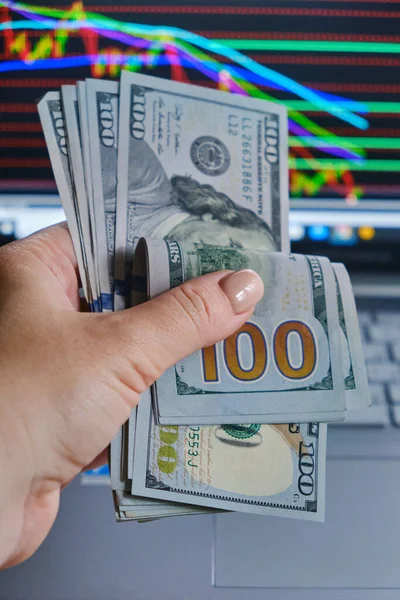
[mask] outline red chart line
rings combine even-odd
[[[297,16],[324,16],[331,17],[335,16],[344,17],[395,18],[400,16],[397,11],[345,9],[279,7],[263,7],[209,6],[155,5],[136,5],[124,6],[120,5],[110,6],[112,5],[102,6],[95,5],[86,7],[88,12],[107,13],[112,13],[169,14],[200,14],[215,15],[215,14],[244,16],[245,15],[253,15],[258,16],[262,15]]]
[[[24,138],[17,137],[13,138],[0,138],[0,147],[7,148],[45,148],[46,144],[44,138],[40,137],[36,138]]]
[[[400,118],[400,114],[398,113],[385,112],[383,113],[372,113],[369,115],[369,119],[378,119],[383,118],[383,119],[387,118],[399,120]]]
[[[343,83],[309,82],[299,82],[303,85],[309,87],[326,91],[345,92],[370,93],[392,93],[396,94],[400,93],[400,84],[381,84],[359,83]],[[51,79],[49,78],[9,78],[0,80],[1,85],[5,87],[13,87],[18,88],[22,87],[41,88],[54,88],[69,84],[75,84],[78,79],[64,78]],[[196,83],[207,85],[208,80],[201,81],[198,79]],[[270,86],[261,86],[265,88]]]
[[[79,78],[74,79],[72,78],[57,78],[53,79],[47,78],[13,78],[1,79],[0,77],[0,84],[5,87],[24,87],[47,88],[58,88],[63,85],[74,85]]]
[[[31,133],[33,132],[38,133],[42,132],[41,124],[34,122],[35,123],[29,122],[0,122],[0,132],[27,133]]]
[[[400,67],[400,59],[384,57],[368,57],[354,56],[348,57],[324,55],[317,56],[303,55],[289,55],[285,54],[281,55],[272,54],[246,53],[251,59],[262,64],[305,64],[310,65],[357,66]],[[40,79],[40,81],[47,81],[48,83],[53,82],[51,85],[73,84],[77,80],[65,78],[56,78],[52,79]],[[8,60],[12,57],[12,53],[5,54],[0,52],[0,61],[4,60]],[[37,78],[25,79],[27,87],[33,85]],[[81,53],[66,53],[65,57],[81,56]],[[3,81],[10,81],[12,86],[12,79],[2,80]],[[227,64],[233,61],[226,60]],[[42,87],[48,87],[44,83]],[[121,54],[125,51],[121,49]]]
[[[41,159],[24,158],[16,159],[4,158],[0,158],[0,167],[7,168],[51,168],[50,160],[45,158]]]
[[[326,91],[345,92],[368,93],[393,93],[397,94],[400,93],[400,84],[382,84],[360,83],[338,83],[334,82],[330,83],[320,82],[302,82],[302,85]]]
[[[0,112],[9,113],[37,113],[37,105],[34,103],[0,103]]]
[[[393,58],[367,57],[353,56],[349,57],[322,55],[321,56],[297,55],[278,55],[245,53],[251,58],[257,62],[265,64],[305,64],[309,65],[360,66],[400,67],[400,59]]]
[[[400,94],[400,84],[380,84],[358,83],[337,83],[315,82],[307,82],[299,81],[301,85],[323,91],[342,92],[365,93],[389,93]],[[196,83],[205,87],[215,87],[215,82],[210,80],[196,79]],[[263,89],[274,90],[275,88],[267,84],[259,84],[258,88]]]
[[[399,113],[384,112],[380,113],[370,113],[368,118],[371,120],[372,119],[385,118],[395,119],[399,119],[400,118],[400,114]],[[303,114],[312,115],[310,116],[316,115],[320,115],[331,116],[329,115],[325,115],[327,114],[322,111],[314,110],[309,110],[305,111],[301,111],[302,113]],[[358,130],[354,129],[355,133]],[[364,133],[365,135],[365,130]]]
[[[210,38],[227,39],[249,39],[272,40],[289,40],[312,41],[336,41],[379,42],[386,43],[384,42],[396,43],[400,43],[400,36],[388,35],[356,34],[324,33],[305,32],[300,33],[296,32],[278,32],[264,31],[260,32],[248,31],[200,30],[194,30],[194,33]]]
[[[390,137],[396,138],[400,137],[400,128],[376,128],[372,127],[366,131],[361,131],[354,128],[348,127],[331,127],[330,131],[340,136],[359,137],[361,142],[363,137]]]
[[[377,93],[392,94],[396,94],[400,93],[400,84],[384,84],[362,83],[328,83],[317,81],[299,82],[305,86],[325,91],[340,92]],[[54,88],[69,84],[75,84],[78,79],[53,79],[37,77],[31,79],[17,78],[0,79],[2,85],[10,88],[14,87],[18,88],[22,87],[39,88]],[[216,85],[208,80],[196,80],[196,83],[204,85]],[[261,87],[270,89],[267,85]]]
[[[0,190],[27,190],[32,191],[32,187],[37,191],[56,191],[57,189],[54,180],[48,179],[32,179],[28,180],[14,179],[0,179]]]
[[[358,130],[350,127],[333,127],[329,130],[335,134],[341,136],[359,137],[361,142],[366,135],[369,137],[377,137],[400,138],[400,128],[385,128],[371,127],[367,132]],[[18,122],[0,121],[0,132],[27,133],[41,133],[42,129],[40,123],[32,122]]]
[[[37,113],[37,107],[35,103],[0,103],[0,113]],[[399,118],[399,113],[393,113],[387,112],[385,113],[374,113],[372,117],[374,118]],[[306,110],[308,111],[301,111],[305,114],[312,115],[318,115],[322,113],[322,111]]]
[[[230,39],[250,39],[273,40],[289,40],[312,41],[345,41],[395,43],[400,43],[400,36],[390,35],[356,34],[327,33],[305,32],[287,32],[265,31],[260,32],[250,31],[202,30],[190,29],[193,33],[209,38]],[[30,38],[36,37],[40,38],[43,37],[43,31],[39,30],[29,30],[28,34]],[[4,38],[6,33],[15,33],[10,29],[4,31]],[[78,33],[74,30],[74,39]],[[82,31],[87,34],[87,29]]]
[[[0,60],[9,60],[12,56],[16,56],[19,55],[21,59],[22,57],[20,53],[21,52],[19,52],[8,50],[8,53],[7,51],[2,53],[0,53]],[[67,57],[82,56],[82,52],[70,52],[63,54],[62,57]],[[52,57],[59,58],[61,57],[59,55],[55,55],[54,51]],[[30,35],[31,32],[26,32]],[[0,34],[0,38],[1,40],[1,36]],[[43,38],[43,33],[42,36]]]

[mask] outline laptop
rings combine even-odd
[[[261,518],[250,515],[223,515],[215,518],[213,577],[214,585],[221,589],[242,589],[248,599],[260,589],[268,590],[267,599],[370,600],[394,599],[400,597],[400,572],[397,564],[400,530],[397,496],[400,492],[400,280],[397,260],[400,220],[394,203],[384,206],[377,202],[354,210],[342,209],[320,205],[318,209],[298,206],[291,211],[291,229],[295,237],[303,237],[292,244],[296,251],[320,253],[345,262],[350,271],[355,293],[372,398],[372,408],[350,413],[344,423],[329,424],[326,502],[326,522],[322,526],[295,521]],[[364,235],[369,238],[369,246],[359,237]]]
[[[62,544],[75,547],[77,531],[85,531],[85,572],[75,581],[71,598],[78,598],[83,588],[92,597],[90,574],[86,567],[103,564],[101,556],[113,538],[119,548],[102,557],[107,563],[101,574],[125,592],[130,585],[142,592],[141,598],[153,598],[155,582],[151,578],[141,582],[138,572],[145,573],[150,568],[143,556],[136,556],[138,547],[146,551],[147,561],[153,556],[158,534],[174,540],[172,556],[162,558],[166,571],[178,562],[187,572],[188,581],[181,581],[181,586],[191,589],[190,574],[193,564],[178,542],[186,539],[186,532],[198,541],[202,567],[198,589],[209,598],[283,599],[356,600],[398,600],[400,592],[400,571],[397,564],[400,551],[400,524],[398,502],[400,494],[400,278],[395,260],[397,240],[394,233],[400,236],[400,213],[378,207],[358,211],[319,209],[295,206],[291,211],[290,222],[293,250],[314,253],[315,237],[326,236],[325,244],[336,238],[334,249],[318,247],[317,251],[340,261],[342,254],[352,256],[350,270],[357,302],[372,395],[372,408],[350,414],[345,423],[329,424],[326,503],[326,522],[322,524],[241,514],[189,519],[171,519],[169,523],[149,524],[149,529],[132,530],[130,526],[115,529],[111,519],[104,519],[112,510],[108,489],[95,486],[105,481],[103,472],[85,478],[93,485],[85,489],[77,483],[68,490],[68,509],[62,504],[60,517],[43,550],[25,565],[17,568],[24,576],[18,578],[17,590],[25,591],[30,580],[47,571],[51,554],[54,585],[59,592],[58,582],[71,555],[61,550]],[[11,237],[59,221],[63,216],[56,195],[39,199],[35,196],[7,197],[2,195],[0,205],[0,232]],[[379,242],[371,243],[367,251],[371,261],[369,272],[365,272],[362,258],[358,267],[358,254],[366,253],[359,238],[362,228],[372,227]],[[352,245],[340,244],[336,237],[348,237],[351,233],[358,238]],[[15,582],[10,573],[0,576],[0,599],[2,578],[13,588]],[[394,262],[381,266],[381,256],[394,254]],[[136,557],[134,567],[125,564],[132,551]],[[83,563],[73,561],[72,572],[80,571]],[[39,585],[33,599],[45,597]],[[99,520],[102,524],[100,532],[95,525]],[[128,578],[119,574],[130,571]],[[381,227],[369,225],[380,221]],[[20,598],[11,594],[7,599]]]
[[[46,600],[108,598],[245,600],[397,600],[400,596],[400,520],[399,516],[400,478],[400,116],[395,78],[399,68],[398,3],[327,0],[239,0],[179,1],[176,6],[157,0],[148,5],[122,0],[116,6],[92,0],[83,2],[85,9],[120,22],[172,25],[216,39],[260,64],[299,82],[341,110],[354,109],[366,130],[309,105],[307,100],[288,93],[280,83],[261,81],[259,72],[251,81],[273,97],[286,102],[292,112],[290,191],[291,195],[290,230],[293,252],[325,255],[346,265],[353,281],[372,394],[372,408],[350,415],[344,424],[329,425],[325,524],[238,514],[171,519],[142,525],[114,525],[111,497],[103,472],[85,478],[94,485],[84,486],[77,480],[63,493],[59,517],[46,542],[30,561],[0,576],[0,598]],[[35,100],[48,90],[87,76],[115,76],[116,55],[128,51],[121,36],[76,33],[64,43],[65,22],[59,42],[50,48],[39,27],[40,17],[31,18],[36,25],[24,33],[21,23],[28,13],[14,14],[11,5],[0,9],[1,21],[19,20],[19,27],[7,29],[0,64],[7,63],[0,77],[0,245],[64,219],[35,111]],[[183,64],[152,66],[153,74],[204,83],[208,72]],[[332,134],[340,137],[342,145],[331,150]],[[99,51],[103,58],[93,64],[93,53]],[[43,62],[35,64],[43,47]]]

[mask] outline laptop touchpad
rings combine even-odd
[[[400,463],[396,461],[375,461],[329,460],[327,466],[326,523],[303,522],[296,519],[284,519],[236,513],[216,516],[215,524],[215,585],[223,587],[310,588],[400,588],[400,522],[399,513],[400,489]]]

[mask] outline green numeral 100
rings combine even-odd
[[[170,474],[173,473],[177,465],[177,453],[173,445],[178,439],[178,426],[161,426],[159,429],[160,440],[162,443],[158,451],[157,458],[157,463],[160,471],[166,474]]]

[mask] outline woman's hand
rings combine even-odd
[[[247,320],[263,293],[262,280],[252,271],[213,273],[188,282],[138,307],[113,314],[79,313],[77,267],[68,228],[62,223],[0,249],[0,368],[1,386],[0,409],[0,566],[11,566],[29,557],[39,546],[49,532],[58,511],[60,490],[84,468],[104,463],[106,447],[139,400],[139,395],[169,367],[185,356],[229,336]]]

